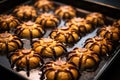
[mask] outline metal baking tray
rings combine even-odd
[[[77,17],[82,17],[84,18],[88,13],[93,12],[100,12],[106,16],[107,16],[108,23],[106,24],[108,25],[112,24],[113,21],[120,18],[120,9],[109,5],[104,4],[97,2],[87,0],[81,1],[83,0],[53,0],[54,3],[59,6],[60,5],[70,5],[74,7],[75,9],[76,7],[77,13]],[[110,53],[113,53],[109,56],[103,59],[102,60],[99,65],[97,69],[95,71],[91,72],[83,71],[81,74],[81,78],[78,80],[99,80],[104,73],[110,66],[113,62],[120,54],[120,43],[119,45],[115,47],[115,49]],[[25,71],[20,71],[18,72],[12,69],[11,70],[10,64],[6,56],[7,55],[3,55],[1,56],[0,57],[0,66],[3,67],[9,71],[13,73],[13,75],[14,75],[18,76],[22,78],[22,80],[40,80],[39,69],[40,68],[33,69],[30,71],[30,75],[28,78]],[[0,7],[1,8],[0,11],[1,15],[3,13],[11,13],[12,9],[18,5],[24,4],[28,4],[33,5],[34,0],[25,0],[27,1],[21,0],[8,0],[7,2],[7,0],[0,3],[1,4],[3,4]],[[68,52],[72,50],[76,47],[83,47],[85,40],[91,37],[94,37],[96,35],[96,31],[100,28],[96,28],[96,29],[84,36],[76,43],[75,44],[75,45],[71,47],[67,47]],[[43,37],[48,37],[49,35],[52,30],[53,29],[45,29],[47,30],[46,33]],[[30,46],[28,46],[29,41],[30,40],[23,40],[24,43],[28,42],[27,44],[24,44],[26,48],[30,48]],[[4,7],[5,3],[9,8],[2,9],[1,7]],[[64,22],[63,20],[59,26],[64,26]],[[114,15],[112,14],[116,13],[116,15]],[[8,2],[9,1],[9,4]]]

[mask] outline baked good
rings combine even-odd
[[[60,20],[56,15],[49,13],[44,13],[40,14],[36,19],[35,22],[43,26],[43,27],[52,28],[56,27],[60,24]]]
[[[68,19],[72,18],[76,16],[76,10],[71,6],[70,6],[63,5],[59,7],[55,10],[55,14],[62,18],[63,19]]]
[[[31,69],[35,68],[39,66],[40,66],[40,62],[42,65],[44,63],[41,57],[38,53],[31,49],[27,49],[23,48],[25,49],[20,49],[15,51],[15,52],[10,53],[8,57],[11,64],[11,68],[14,68],[16,65],[16,70],[19,69],[17,70],[23,69],[27,71],[26,74],[27,72],[27,76],[29,76],[30,70]]]
[[[32,47],[35,51],[39,53],[42,57],[52,58],[55,59],[60,56],[67,52],[67,51],[64,45],[61,43],[52,39],[48,38],[41,38],[41,39],[33,42]]]
[[[11,15],[3,14],[1,14],[0,17],[0,32],[8,31],[17,27],[20,23],[20,21],[15,17]]]
[[[76,47],[78,48],[74,48],[74,50],[73,50],[68,53],[68,57],[66,58],[68,58],[68,62],[75,64],[80,70],[87,70],[85,69],[93,70],[91,69],[95,70],[97,67],[100,61],[100,59],[98,55],[98,54],[93,51],[89,49],[84,48],[80,48]]]
[[[118,20],[117,20],[113,22],[113,26],[118,27],[120,30],[120,19]]]
[[[108,25],[110,26],[105,26],[101,28],[97,31],[97,35],[108,39],[109,40],[114,41],[112,42],[116,42],[120,40],[120,29],[118,27],[112,26]]]
[[[84,47],[88,49],[90,49],[96,52],[98,55],[103,56],[109,56],[110,51],[112,50],[113,44],[108,40],[105,38],[96,36],[92,38],[88,38],[85,42],[85,43]]]
[[[92,25],[96,27],[96,26],[100,26],[105,24],[105,16],[102,14],[98,12],[91,12],[93,13],[89,13],[86,17],[86,21],[87,19],[90,23],[91,22]]]
[[[45,31],[42,26],[36,23],[31,21],[26,21],[28,22],[25,22],[18,26],[15,31],[15,34],[21,38],[25,38],[29,39],[38,38],[42,37],[44,35]]]
[[[78,80],[78,77],[80,77],[80,74],[76,67],[72,64],[65,61],[59,60],[55,61],[52,61],[47,63],[41,68],[42,74],[40,80],[44,80],[46,78],[48,80]]]
[[[74,18],[73,18],[69,20],[66,22],[66,26],[72,28],[72,29],[77,31],[77,32],[81,34],[85,34],[91,31],[92,27],[91,23],[90,23],[86,20],[84,18],[76,17]]]
[[[32,6],[28,5],[19,5],[21,6],[17,6],[13,11],[13,14],[17,17],[22,20],[34,20],[35,17],[36,19],[37,13],[36,9]]]
[[[62,27],[57,29],[56,29],[51,32],[50,34],[50,38],[54,39],[63,43],[73,44],[79,40],[80,38],[80,36],[77,31],[70,29],[72,28],[66,27]]]
[[[23,43],[18,37],[7,32],[3,33],[1,33],[0,36],[0,53],[8,53],[16,50],[23,47]]]
[[[43,12],[47,12],[53,10],[54,10],[54,3],[52,1],[48,0],[39,0],[35,2],[34,6],[38,9]]]

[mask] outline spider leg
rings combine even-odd
[[[33,35],[32,30],[29,30],[30,34],[30,43],[32,46],[33,39]]]
[[[29,56],[27,56],[26,59],[26,68],[27,72],[26,73],[29,78],[30,72],[30,65],[29,60]]]
[[[25,56],[20,56],[16,58],[11,65],[11,68],[14,68],[15,63],[19,60],[23,58]]]
[[[44,70],[43,68],[42,73],[42,74],[40,78],[40,80],[44,80],[45,78],[45,73],[50,70],[54,70],[53,69],[51,66],[50,68],[48,68]],[[45,69],[47,67],[46,65]],[[56,80],[55,78],[54,80]]]
[[[39,54],[35,53],[34,55],[33,53],[33,56],[41,58],[40,59],[42,64],[44,64],[44,62],[42,58]]]
[[[57,56],[54,48],[52,47],[50,47],[53,52],[53,57],[52,57],[54,61],[57,57]]]
[[[76,80],[78,80],[80,78],[81,74],[80,75],[80,70],[76,67],[71,66],[70,68],[69,66],[69,70],[74,69],[77,71],[79,76],[78,76]]]
[[[11,63],[11,59],[10,59],[12,55],[13,57],[14,53],[12,52],[8,54],[7,53],[7,58],[8,58],[10,65]]]

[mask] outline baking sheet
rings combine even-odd
[[[97,80],[104,71],[110,64],[115,58],[119,53],[120,51],[120,46],[118,46],[113,50],[114,51],[110,53],[112,53],[109,57],[103,58],[98,67],[95,71],[91,72],[83,71],[81,74],[81,76],[79,80]],[[35,69],[32,69],[30,72],[30,76],[28,77],[27,78],[26,71],[20,71],[18,72],[14,70],[16,69],[11,69],[9,62],[6,56],[7,55],[1,55],[0,58],[0,65],[2,65],[6,67],[7,69],[12,71],[16,73],[16,74],[20,74],[21,75],[27,79],[32,80],[40,80],[40,73],[41,75],[40,69],[39,67]],[[76,43],[75,44],[75,45],[71,47],[67,47],[68,52],[72,50],[76,47],[83,47],[84,43],[86,39],[91,38],[95,36],[96,36],[96,32],[99,28],[99,27],[97,28],[91,32],[84,36]],[[81,17],[83,18],[88,14],[92,12],[78,8],[76,8],[77,12],[77,17]],[[26,39],[22,39],[22,40],[24,43],[24,47],[27,48],[32,48],[28,45],[30,45],[30,41]],[[42,37],[48,37],[50,33],[53,29],[46,29],[46,34]],[[112,24],[112,21],[116,19],[110,18],[112,17],[107,17],[108,23],[106,24]],[[63,5],[67,5],[62,3],[56,2],[54,1],[54,3],[58,6]],[[32,3],[33,1],[31,0],[29,1],[24,3],[24,4],[28,4],[33,5]],[[65,21],[62,20],[60,25],[58,27],[64,26],[65,22]],[[46,62],[50,60],[49,59],[45,59]],[[7,12],[10,13],[11,13],[12,10],[11,10],[9,11]],[[67,59],[65,57],[64,56],[63,60]]]

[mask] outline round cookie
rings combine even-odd
[[[39,10],[43,12],[47,12],[53,10],[54,10],[54,3],[52,1],[46,0],[39,0],[35,2],[34,6]]]
[[[15,34],[21,38],[31,39],[29,40],[31,40],[35,38],[39,38],[43,36],[45,34],[45,30],[42,28],[44,27],[36,23],[31,21],[26,21],[28,22],[25,22],[18,26],[15,30]]]
[[[3,14],[1,15],[0,16],[0,32],[3,32],[8,31],[15,28],[20,24],[20,20],[19,20],[15,17],[11,15]]]
[[[96,27],[97,26],[101,26],[105,24],[105,16],[102,14],[98,12],[91,12],[93,13],[89,13],[86,17],[86,21],[87,19],[90,23],[91,22],[92,25]]]
[[[74,48],[74,50],[73,50],[68,53],[68,57],[66,58],[68,58],[68,62],[75,64],[80,70],[95,70],[97,67],[100,61],[100,59],[98,55],[98,54],[93,51],[89,49],[84,48],[80,48],[76,47],[78,48]]]
[[[50,34],[50,38],[54,39],[63,43],[67,43],[65,44],[69,43],[67,44],[73,44],[79,40],[81,36],[82,35],[79,35],[77,31],[70,29],[72,28],[66,27],[63,27],[56,29],[51,32]]]
[[[23,20],[27,21],[28,20],[33,20],[37,17],[37,13],[36,9],[32,6],[28,5],[19,5],[21,6],[17,6],[13,11],[13,14],[20,19]]]
[[[32,46],[35,51],[39,53],[42,57],[51,58],[55,59],[62,55],[66,53],[67,51],[64,45],[61,43],[52,39],[48,38],[41,38],[41,39],[33,42]]]
[[[76,16],[76,10],[71,6],[70,6],[63,5],[59,7],[55,10],[55,14],[62,18],[63,19],[68,19],[72,18]]]
[[[97,31],[97,35],[108,39],[109,40],[113,42],[118,42],[120,39],[120,29],[118,27],[112,26],[108,25],[110,26],[105,26],[101,28]]]
[[[118,20],[117,20],[113,22],[113,26],[118,27],[120,30],[120,19]]]
[[[36,19],[35,22],[43,26],[43,27],[52,28],[58,27],[58,26],[60,23],[60,18],[59,20],[58,16],[55,15],[50,13],[44,13],[40,14]]]
[[[78,80],[80,76],[80,73],[76,67],[72,64],[61,60],[56,60],[58,61],[53,61],[46,63],[43,67],[42,69],[41,67],[42,74],[40,78],[41,80],[47,78],[49,80]]]
[[[42,65],[44,63],[41,57],[38,53],[31,49],[27,49],[23,48],[25,49],[21,49],[14,51],[16,52],[12,52],[11,55],[10,53],[8,57],[11,64],[11,68],[14,68],[16,65],[16,69],[24,69],[28,72],[26,72],[28,77],[30,74],[30,69],[36,68],[36,67],[40,66],[40,62]]]
[[[94,52],[101,56],[109,56],[110,51],[112,50],[113,46],[112,42],[111,42],[105,38],[96,36],[92,38],[88,38],[85,42],[85,43],[84,47],[88,49],[90,49],[94,51],[96,51]]]
[[[92,26],[88,21],[83,18],[78,17],[74,17],[76,18],[73,18],[69,20],[66,22],[66,26],[71,28],[71,29],[75,30],[79,33],[84,35],[85,34],[91,31],[93,27]]]
[[[0,53],[8,53],[14,51],[18,49],[23,48],[23,43],[18,37],[7,32],[3,33],[1,33],[0,36]]]

